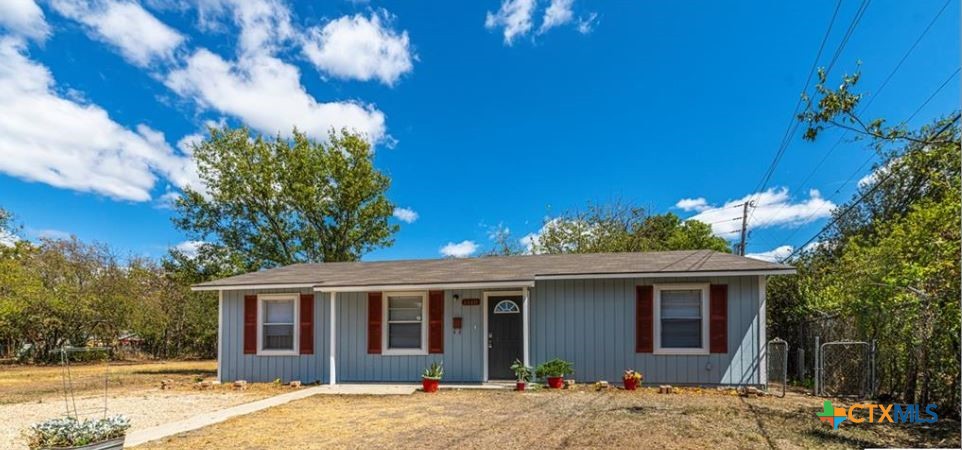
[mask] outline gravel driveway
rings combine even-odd
[[[145,429],[172,421],[184,419],[201,413],[214,411],[268,396],[270,392],[234,392],[225,390],[209,392],[180,390],[164,391],[153,389],[140,392],[126,392],[122,394],[112,395],[108,398],[108,414],[123,414],[130,418],[133,430]],[[22,431],[32,424],[46,419],[62,416],[65,410],[63,397],[50,396],[37,402],[0,405],[0,415],[3,419],[3,425],[0,429],[0,449],[27,449],[26,444],[21,435]],[[103,409],[103,396],[77,397],[77,411]]]

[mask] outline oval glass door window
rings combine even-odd
[[[497,303],[493,311],[496,314],[506,314],[519,313],[520,311],[519,307],[514,301],[510,300],[503,300]]]

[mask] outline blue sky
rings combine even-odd
[[[208,123],[246,124],[264,133],[286,132],[295,125],[322,139],[327,128],[348,126],[367,133],[376,144],[376,165],[393,178],[389,199],[417,215],[400,213],[395,246],[370,253],[365,260],[483,254],[493,227],[506,226],[517,239],[539,231],[543,221],[591,202],[620,200],[711,222],[719,234],[730,238],[739,210],[725,207],[753,195],[760,203],[753,216],[748,252],[761,254],[802,244],[824,225],[832,206],[850,198],[860,178],[871,173],[871,152],[863,142],[836,142],[843,134],[832,130],[814,144],[794,137],[765,192],[755,192],[781,141],[837,2],[589,2],[582,0],[517,0],[478,2],[286,2],[278,0],[11,1],[0,3],[0,206],[15,212],[27,239],[74,234],[83,240],[107,242],[122,254],[158,256],[189,239],[172,226],[166,201],[183,186],[197,184],[186,145]],[[959,2],[872,0],[830,73],[833,81],[862,61],[861,90],[874,98],[865,115],[904,121],[959,68]],[[959,80],[956,74],[910,123],[916,126],[959,108]],[[843,0],[819,64],[827,66],[861,4]],[[878,88],[940,10],[938,18],[881,93]]]

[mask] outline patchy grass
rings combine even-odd
[[[954,446],[960,445],[959,422],[941,421],[937,426],[845,424],[836,432],[817,420],[815,413],[821,410],[822,399],[791,393],[785,398],[743,398],[717,390],[685,389],[678,394],[662,395],[649,388],[633,392],[614,390],[596,392],[587,386],[565,391],[540,390],[526,393],[503,391],[443,391],[437,394],[418,393],[412,396],[317,396],[231,420],[210,427],[147,444],[139,448],[359,448],[380,447],[419,448],[442,447],[497,448],[547,447],[552,448],[612,447],[727,448],[826,448]]]
[[[216,361],[170,361],[166,362],[111,362],[108,367],[103,363],[71,364],[70,369],[74,385],[74,392],[78,394],[86,394],[104,390],[104,374],[107,374],[109,392],[114,393],[150,387],[158,388],[161,380],[173,380],[175,385],[184,386],[192,384],[198,379],[216,376]],[[41,397],[55,395],[63,395],[63,368],[57,364],[47,366],[0,366],[0,404],[7,404],[34,401]]]

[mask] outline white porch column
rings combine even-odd
[[[523,299],[522,307],[523,335],[523,364],[526,366],[530,366],[530,353],[529,346],[530,348],[529,331],[530,327],[529,323],[530,319],[529,306],[529,291],[528,287],[523,287],[522,293]]]
[[[224,307],[223,290],[218,290],[218,323],[217,346],[217,378],[218,382],[223,382],[221,367],[223,363],[223,346],[222,342],[226,334],[223,329],[223,321]]]
[[[329,325],[329,385],[336,385],[336,305],[336,292],[330,292],[330,305],[329,312],[330,316]]]
[[[759,351],[760,356],[759,361],[759,384],[766,385],[768,381],[768,372],[767,368],[768,354],[767,321],[767,315],[766,311],[767,307],[767,277],[761,274],[758,278],[759,312],[758,317],[759,324],[758,329],[758,337],[760,346]]]

